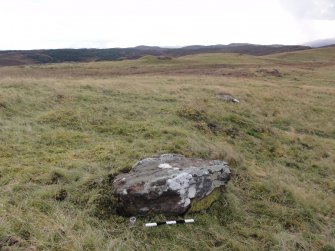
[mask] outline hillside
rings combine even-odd
[[[56,63],[67,62],[79,62],[102,61],[111,61],[129,59],[136,59],[146,55],[163,56],[175,57],[203,53],[241,53],[251,55],[265,55],[273,53],[310,49],[310,47],[303,46],[265,45],[241,44],[231,44],[229,45],[197,46],[191,46],[173,49],[145,46],[140,46],[132,48],[95,49],[69,49],[47,50],[17,51],[0,51],[0,66],[8,66],[34,64]]]
[[[335,249],[335,120],[334,113],[335,101],[334,48],[309,50],[261,56],[243,55],[236,53],[210,53],[167,58],[153,55],[134,60],[49,64],[0,67],[0,249],[29,250],[299,250],[327,251]],[[129,219],[116,215],[110,201],[108,188],[114,174],[128,171],[137,160],[162,153],[178,153],[190,157],[209,159],[223,159],[229,162],[232,170],[232,178],[225,193],[207,210],[197,214],[189,213],[184,217],[196,219],[193,225],[164,226],[148,229],[143,227],[144,223],[173,219],[160,215],[149,217],[138,217],[136,227],[129,229]],[[239,104],[225,102],[216,98],[218,92],[230,93],[240,100]]]
[[[270,55],[269,58],[278,59],[288,62],[298,63],[296,62],[305,63],[332,63],[335,59],[335,46],[331,46],[333,47],[328,47],[316,49],[312,49],[307,51],[304,51],[302,54],[300,51],[298,52],[283,53]]]

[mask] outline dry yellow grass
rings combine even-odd
[[[335,123],[334,110],[335,104],[334,59],[324,54],[334,53],[334,49],[315,51],[316,62],[309,62],[310,52],[305,56],[303,52],[261,57],[217,54],[190,56],[164,61],[149,56],[135,61],[50,65],[0,68],[0,246],[9,246],[9,236],[19,241],[11,249],[64,250],[326,250],[335,250]],[[127,170],[140,158],[167,152],[173,152],[195,157],[227,159],[232,166],[233,176],[226,193],[204,213],[188,215],[196,219],[196,224],[187,226],[169,226],[153,229],[144,229],[140,223],[166,218],[161,215],[150,218],[141,218],[136,228],[128,228],[128,219],[108,214],[114,208],[108,208],[108,194],[105,189],[108,182],[108,175]],[[241,100],[240,104],[227,103],[215,98],[217,92],[229,92]],[[54,198],[62,190],[68,191],[65,200],[59,202]],[[275,77],[272,72],[275,67],[282,77]]]

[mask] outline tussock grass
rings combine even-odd
[[[215,54],[191,56],[168,60],[147,57],[134,61],[50,65],[0,68],[0,247],[11,245],[13,249],[62,250],[324,250],[335,249],[335,177],[334,62],[332,57],[324,56],[330,49],[292,53],[287,56],[259,57]],[[129,228],[127,218],[109,214],[115,212],[107,188],[113,175],[129,170],[138,159],[166,152],[180,153],[190,157],[227,160],[232,167],[233,175],[226,192],[205,212],[187,215],[196,219],[196,225],[168,226],[152,229],[142,229],[143,222],[165,220],[165,216],[138,219],[138,228]],[[228,92],[242,100],[240,104],[227,103],[214,97],[217,92]],[[275,69],[282,73],[280,78],[258,69]],[[309,60],[311,52],[318,62],[306,64],[305,57]],[[19,242],[10,244],[9,237],[14,237]]]

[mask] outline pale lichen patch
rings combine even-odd
[[[173,167],[169,164],[167,163],[163,163],[159,165],[158,168],[164,169],[168,169]]]

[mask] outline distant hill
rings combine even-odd
[[[335,46],[335,38],[331,38],[329,39],[325,39],[312,41],[308,43],[305,44],[308,46],[313,47],[315,48],[320,47]]]
[[[136,59],[146,55],[175,57],[203,53],[236,53],[261,56],[276,53],[287,52],[311,49],[312,47],[295,45],[290,46],[284,45],[261,45],[238,43],[226,45],[211,45],[209,46],[195,45],[179,48],[167,48],[147,46],[143,45],[131,48],[92,49],[52,49],[48,50],[6,51],[0,51],[0,66],[8,66],[19,65],[52,63],[71,62],[111,61],[115,60]]]
[[[235,43],[227,45],[221,45],[199,46],[201,45],[194,46],[190,46],[177,49],[170,49],[170,53],[177,55],[184,55],[200,53],[237,53],[251,55],[259,56],[272,54],[277,53],[294,51],[310,49],[312,47],[295,45],[291,46],[285,45],[257,45],[253,44]]]
[[[298,62],[303,63],[301,62],[317,63],[315,62],[323,63],[334,62],[335,60],[335,46],[326,46],[318,48],[303,51],[289,52],[285,53],[273,54],[266,57],[269,58],[274,58],[284,60],[287,62]]]

